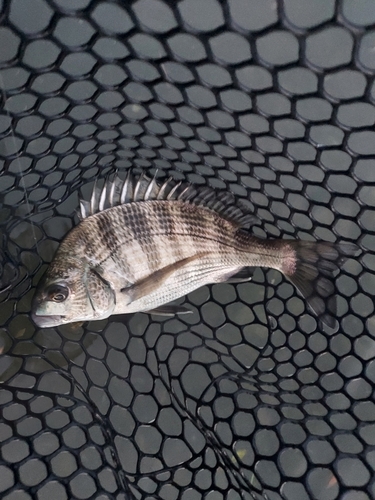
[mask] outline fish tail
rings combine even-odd
[[[334,283],[335,271],[351,256],[356,254],[359,248],[355,245],[350,243],[344,243],[336,244],[325,242],[287,241],[284,246],[290,251],[286,251],[281,270],[284,274],[304,297],[308,305],[311,309],[322,322],[332,328],[336,325],[337,309],[337,299],[335,296],[336,288]]]

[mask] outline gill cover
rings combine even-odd
[[[94,318],[99,319],[103,319],[111,315],[116,305],[116,300],[115,293],[109,283],[104,279],[100,273],[100,268],[88,268],[86,278],[84,281],[88,297],[94,314]]]

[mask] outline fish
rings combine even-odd
[[[95,184],[90,200],[80,200],[80,221],[64,238],[37,288],[32,304],[32,319],[39,328],[53,327],[68,323],[101,320],[114,315],[140,312],[170,316],[190,313],[189,308],[173,303],[178,299],[205,285],[219,283],[239,283],[251,280],[255,268],[272,268],[282,273],[296,288],[305,300],[309,308],[323,324],[333,328],[336,323],[337,307],[335,297],[334,277],[345,260],[357,252],[358,246],[349,242],[334,243],[330,242],[258,238],[252,229],[260,221],[246,204],[238,202],[232,194],[224,191],[216,191],[209,187],[199,187],[169,178],[159,183],[156,174],[152,178],[143,173],[137,177],[128,170],[124,179],[117,173],[107,178],[101,189]]]

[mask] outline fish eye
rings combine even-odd
[[[69,294],[69,290],[67,287],[60,285],[53,285],[48,289],[47,293],[48,299],[55,302],[60,302],[58,303],[65,301]]]

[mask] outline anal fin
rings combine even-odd
[[[174,316],[180,314],[191,314],[193,311],[183,306],[177,305],[164,305],[151,310],[145,311],[144,312],[151,314],[166,316]]]
[[[233,275],[223,281],[223,283],[233,284],[246,282],[251,281],[252,278],[254,273],[255,268],[253,267],[245,267],[240,270],[240,271]]]

